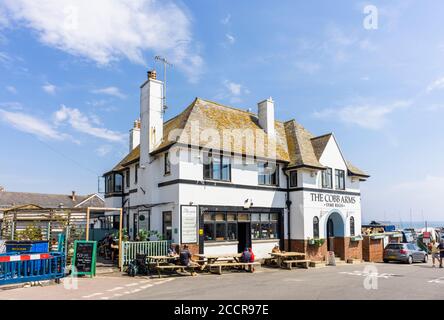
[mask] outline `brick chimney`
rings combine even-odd
[[[73,191],[72,192],[71,198],[74,203],[76,200],[76,193],[77,192]]]

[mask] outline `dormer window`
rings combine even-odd
[[[118,173],[111,173],[105,176],[105,193],[109,194],[112,193],[119,193],[123,191],[123,178],[122,174]]]
[[[335,172],[335,188],[339,190],[345,190],[345,172],[344,170],[340,170],[336,169]]]
[[[164,174],[167,175],[171,173],[171,165],[169,156],[169,152],[166,152],[164,155]]]
[[[216,153],[209,152],[204,154],[203,175],[204,179],[213,180],[227,181],[231,181],[231,165],[230,158]]]
[[[298,183],[297,182],[297,171],[290,171],[290,188],[294,188],[297,187]]]
[[[322,188],[331,189],[332,189],[332,169],[330,168],[326,168],[326,169],[322,171]]]
[[[135,170],[134,183],[137,184],[138,182],[138,178],[139,164],[136,164],[135,166]]]
[[[264,162],[258,162],[257,167],[258,165],[258,181],[259,185],[270,185],[275,186],[279,184],[278,181],[278,173],[279,167],[278,165],[274,163]]]

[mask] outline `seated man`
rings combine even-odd
[[[251,252],[250,252],[248,247],[246,247],[243,252],[240,258],[240,261],[243,262],[247,263],[250,262],[251,258]]]
[[[177,255],[176,246],[172,243],[168,249],[167,255],[170,257],[178,256]]]
[[[192,261],[192,256],[188,248],[188,245],[185,244],[180,252],[179,257],[180,265],[189,267],[193,267],[195,266],[193,262]],[[196,275],[196,274],[193,269],[193,271],[191,273],[192,276]]]

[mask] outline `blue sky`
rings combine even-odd
[[[345,156],[372,176],[362,187],[363,219],[409,220],[411,209],[413,220],[444,220],[440,198],[444,190],[444,174],[442,168],[444,132],[444,34],[443,3],[439,1],[373,1],[309,2],[279,1],[279,6],[269,1],[195,1],[178,2],[138,0],[134,1],[59,1],[3,0],[0,5],[0,165],[0,185],[11,191],[70,193],[72,189],[80,193],[97,192],[97,177],[110,168],[127,153],[128,131],[139,112],[139,86],[146,78],[146,71],[155,66],[162,77],[161,67],[152,58],[158,54],[166,56],[175,66],[169,71],[167,119],[177,114],[197,96],[244,108],[256,109],[256,103],[271,95],[275,101],[278,120],[294,118],[316,135],[334,131]],[[377,10],[377,29],[364,28],[364,8],[372,4]]]

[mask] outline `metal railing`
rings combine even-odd
[[[14,255],[10,256],[6,254],[0,254],[0,285],[19,283],[26,282],[47,280],[64,278],[65,274],[65,256],[63,253],[55,252],[51,252],[45,258],[33,260],[34,259],[27,260],[33,254],[29,254]],[[8,257],[11,261],[5,261]],[[24,259],[20,259],[20,257],[24,257]]]
[[[125,266],[127,265],[136,258],[136,254],[145,254],[149,256],[158,256],[167,255],[168,249],[172,241],[164,241],[144,241],[138,242],[126,241],[122,242],[122,245],[121,266]]]

